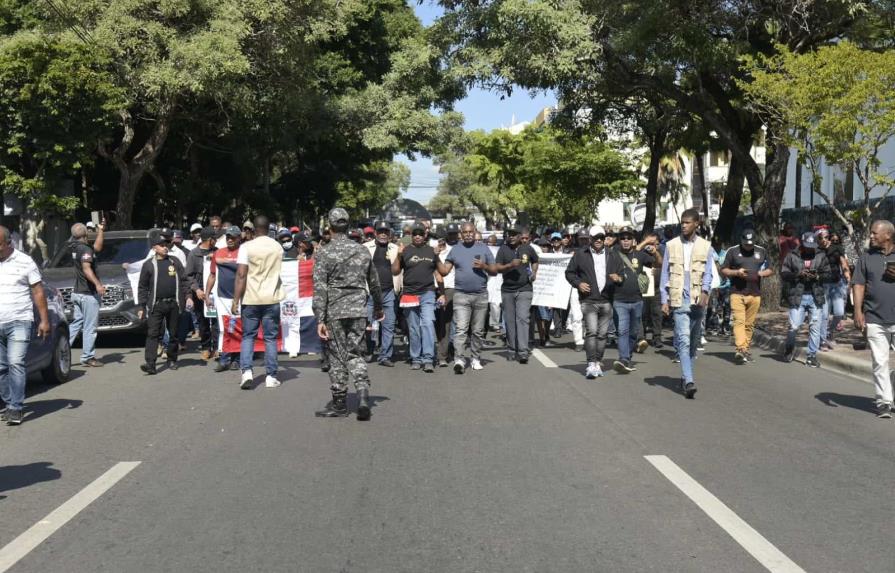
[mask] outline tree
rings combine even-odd
[[[398,198],[408,189],[410,181],[410,170],[405,164],[397,162],[380,162],[369,165],[368,170],[367,180],[359,182],[347,181],[339,184],[338,189],[341,198],[339,205],[348,211],[353,220],[368,218],[381,212],[385,205]]]
[[[821,162],[839,166],[846,172],[853,170],[863,189],[859,234],[867,231],[879,206],[895,187],[895,170],[883,166],[879,156],[881,148],[895,138],[895,53],[864,50],[850,42],[845,41],[804,54],[796,54],[781,45],[773,56],[751,58],[745,61],[751,75],[751,81],[743,84],[744,91],[759,113],[785,128],[776,133],[777,140],[797,149],[812,175],[811,191],[821,196],[850,234],[855,235],[854,223],[836,202],[835,197],[822,190]]]

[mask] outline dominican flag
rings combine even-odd
[[[320,353],[322,348],[321,342],[317,334],[317,323],[312,311],[313,285],[313,261],[286,260],[282,263],[281,278],[285,296],[281,304],[281,321],[278,339],[278,350],[294,356],[300,353]],[[222,352],[240,352],[242,337],[242,318],[230,314],[235,287],[236,269],[236,262],[217,263],[217,277],[213,296],[220,332],[217,349]],[[255,352],[264,352],[263,333],[260,328],[255,343]],[[206,277],[210,269],[210,264],[206,261]]]

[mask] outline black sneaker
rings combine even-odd
[[[741,352],[737,351],[735,354],[734,360],[736,364],[741,365],[745,364],[747,360],[745,354]]]
[[[459,360],[456,360],[453,367],[455,374],[456,374],[460,375],[464,373],[465,369],[465,365],[463,361]]]
[[[17,410],[7,409],[5,421],[6,421],[7,425],[13,426],[14,425],[21,425],[23,418],[23,410]]]
[[[527,356],[520,356],[518,362],[523,365],[528,364],[529,360],[529,357]]]
[[[788,363],[794,361],[795,351],[795,346],[788,346],[784,349],[784,353],[783,357],[784,361]]]
[[[892,407],[889,403],[881,402],[877,404],[877,417],[879,418],[890,419],[892,416]]]
[[[226,364],[217,363],[213,369],[214,373],[219,373],[224,372],[230,370],[231,366],[230,364]]]
[[[820,367],[820,363],[814,355],[809,355],[806,359],[806,366],[814,368],[818,368]]]
[[[176,371],[178,368],[177,362],[169,361],[167,365],[168,370]]]
[[[140,367],[141,371],[142,371],[148,375],[154,375],[157,373],[155,365],[145,363],[140,365]]]
[[[423,366],[423,371],[426,373],[433,373],[434,371],[434,367],[432,363],[425,363]]]
[[[691,382],[685,383],[682,381],[684,395],[686,399],[694,399],[695,394],[697,390],[695,383]]]
[[[390,367],[388,368],[394,367],[394,363],[390,360],[384,360],[379,362],[379,365],[385,367]]]

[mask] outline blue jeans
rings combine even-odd
[[[832,326],[834,333],[837,326],[845,314],[845,305],[847,289],[847,285],[843,278],[839,281],[825,285],[825,303],[823,309],[823,314],[820,327],[820,341],[832,340],[835,336],[835,334],[831,337],[828,330]],[[832,313],[833,318],[832,325],[829,320]]]
[[[266,305],[243,305],[241,317],[242,321],[242,334],[240,358],[240,367],[243,372],[251,370],[253,365],[254,346],[259,327],[263,329],[265,364],[267,375],[275,378],[278,368],[277,343],[280,327],[280,303]]]
[[[633,302],[617,302],[614,303],[614,309],[618,319],[618,337],[617,341],[620,360],[626,361],[631,359],[633,346],[636,344],[639,331],[643,307],[643,301]]]
[[[685,383],[693,382],[693,362],[702,336],[705,308],[698,305],[684,306],[673,308],[674,328],[674,344],[681,365],[682,377]]]
[[[379,330],[381,334],[378,360],[380,363],[391,359],[393,352],[393,344],[396,319],[395,294],[394,290],[390,289],[382,292],[382,302],[384,314],[384,318],[379,324]],[[374,319],[373,314],[373,302],[371,297],[368,297],[367,308],[368,321],[372,324]]]
[[[33,324],[32,321],[13,321],[0,324],[0,397],[10,410],[21,410],[23,406],[27,376],[26,357],[30,341]]]
[[[809,327],[808,356],[814,356],[818,352],[821,340],[820,331],[820,324],[823,313],[823,309],[815,305],[813,294],[802,294],[801,302],[798,307],[789,309],[789,316],[790,328],[788,334],[786,343],[787,347],[794,347],[796,335],[804,321],[807,312],[809,316]]]
[[[436,296],[432,290],[419,295],[421,305],[403,309],[409,330],[410,355],[413,364],[434,364],[435,352],[435,306]]]
[[[79,334],[83,333],[82,342],[82,351],[80,360],[82,364],[95,357],[95,345],[99,315],[100,303],[99,295],[72,293],[71,298],[74,318],[70,326],[70,343],[74,344]]]

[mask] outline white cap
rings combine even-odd
[[[606,235],[605,231],[603,227],[598,225],[593,225],[589,230],[589,235],[592,237],[598,234],[601,234]]]
[[[201,230],[203,228],[201,224],[199,223],[193,223],[190,228],[190,234],[197,230]]]
[[[92,221],[90,221],[86,223],[86,227],[89,229],[94,229],[96,228],[96,224]]]

